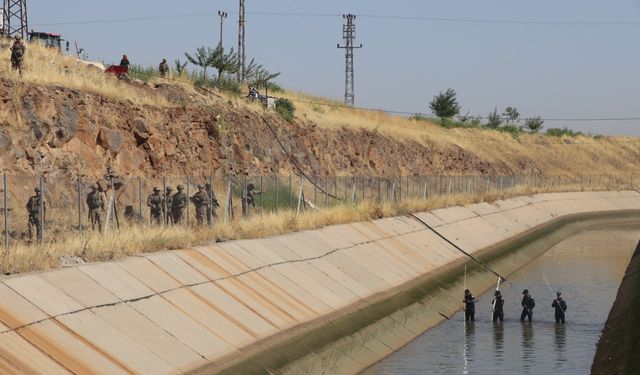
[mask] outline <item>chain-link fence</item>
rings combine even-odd
[[[245,219],[257,215],[287,211],[319,210],[342,204],[353,204],[364,201],[399,204],[404,200],[420,199],[457,194],[472,194],[487,193],[521,187],[529,187],[544,191],[569,190],[576,191],[638,189],[633,176],[626,178],[607,176],[579,176],[575,177],[530,175],[478,176],[453,175],[445,176],[320,176],[272,175],[258,176],[123,178],[111,175],[97,181],[79,177],[73,179],[63,178],[3,175],[0,188],[2,189],[0,219],[0,228],[5,246],[21,242],[41,242],[67,235],[73,231],[108,231],[131,225],[178,225],[188,227],[211,225],[219,221],[228,222]]]

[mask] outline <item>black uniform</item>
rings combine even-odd
[[[551,306],[555,309],[555,315],[556,323],[565,323],[565,311],[567,310],[567,306],[566,302],[561,298],[563,297],[559,297],[555,300],[554,300]]]
[[[211,224],[213,219],[217,217],[216,213],[216,209],[220,206],[211,185],[207,183],[205,186],[205,189],[208,195],[209,199],[208,204],[206,208],[207,224]]]
[[[521,304],[523,308],[520,319],[522,321],[524,321],[525,317],[528,317],[528,321],[532,321],[532,311],[535,306],[535,301],[533,297],[532,297],[527,293],[523,296]]]
[[[503,323],[504,317],[503,307],[504,305],[504,300],[501,295],[496,295],[492,303],[495,307],[494,308],[492,320],[493,322],[497,322],[498,320]]]
[[[465,294],[463,302],[465,303],[465,321],[473,321],[475,320],[474,315],[475,317],[475,304],[476,300],[470,292]]]

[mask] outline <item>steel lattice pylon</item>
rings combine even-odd
[[[354,63],[354,49],[358,48],[362,48],[362,44],[355,46],[354,41],[356,32],[356,28],[354,23],[356,16],[352,14],[343,15],[343,17],[348,22],[343,27],[343,38],[345,43],[344,47],[338,44],[338,48],[345,49],[345,61],[346,59],[345,68],[345,104],[353,106],[355,102]]]
[[[19,36],[26,37],[28,33],[28,26],[27,7],[26,0],[3,0],[3,15],[2,19],[3,21],[2,30],[4,34],[10,37]]]

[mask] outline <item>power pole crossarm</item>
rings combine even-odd
[[[363,48],[362,43],[357,46],[354,43],[356,32],[355,22],[356,16],[352,14],[342,15],[346,22],[343,26],[343,39],[345,44],[342,47],[339,43],[337,47],[341,49],[345,49],[345,104],[352,106],[355,104],[354,59],[354,49]]]
[[[220,19],[220,38],[219,45],[222,46],[223,44],[223,24],[228,15],[226,12],[218,10],[218,15]]]

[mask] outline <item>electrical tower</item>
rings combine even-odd
[[[219,45],[222,46],[223,44],[223,27],[224,19],[228,18],[227,17],[227,13],[219,10],[218,13],[219,18],[220,16],[220,40]]]
[[[245,20],[245,0],[240,0],[239,11],[239,21],[238,44],[238,81],[243,82],[245,78]]]
[[[354,87],[355,87],[354,80],[354,49],[362,48],[362,44],[355,46],[354,41],[356,33],[355,21],[356,15],[351,14],[343,15],[343,17],[347,23],[343,27],[343,38],[345,45],[341,46],[339,43],[337,48],[345,49],[345,58],[346,62],[345,73],[345,105],[353,106],[355,102]]]
[[[2,31],[6,36],[11,37],[20,36],[24,38],[28,35],[28,24],[26,0],[3,0]]]

